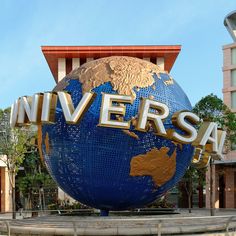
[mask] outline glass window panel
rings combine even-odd
[[[231,63],[232,65],[236,65],[236,48],[232,48],[231,53]]]
[[[232,109],[236,109],[236,91],[232,92],[231,93],[231,107]]]
[[[236,86],[236,69],[235,69],[231,71],[231,86]]]

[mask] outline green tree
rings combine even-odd
[[[15,214],[16,209],[15,198],[15,177],[19,170],[19,168],[23,161],[27,150],[26,146],[27,142],[27,132],[23,129],[11,128],[9,122],[10,113],[10,109],[9,108],[4,110],[0,110],[0,159],[5,163],[8,170],[8,173],[11,190],[13,219],[17,218],[16,217],[16,212]]]
[[[189,167],[185,173],[185,174],[182,180],[182,183],[187,194],[188,198],[188,205],[189,213],[191,213],[192,203],[192,199],[194,187],[193,185],[196,181],[195,182],[196,178],[196,173],[195,169],[191,166],[189,166]]]
[[[192,210],[192,201],[193,193],[198,189],[199,194],[201,195],[202,193],[203,185],[205,182],[205,168],[203,169],[197,169],[190,165],[186,172],[179,185],[180,189],[184,190],[185,191],[188,198],[188,209],[190,214]]]
[[[225,148],[225,152],[227,152],[231,150],[231,145],[236,143],[236,117],[234,113],[232,113],[230,109],[223,103],[222,99],[218,98],[215,94],[211,94],[207,96],[202,98],[195,106],[193,110],[202,120],[212,121],[217,123],[219,128],[221,128],[226,131],[227,135],[226,136]],[[213,199],[213,181],[212,176],[213,160],[211,159],[209,168],[210,174],[210,201],[211,215],[215,214],[214,210]]]
[[[231,144],[236,143],[236,117],[234,113],[232,113],[230,109],[226,106],[222,100],[215,95],[211,94],[205,97],[204,97],[197,103],[193,109],[193,112],[197,114],[202,120],[212,121],[217,123],[219,128],[221,128],[227,132],[226,142],[225,145],[225,151],[229,151],[231,148]]]
[[[35,209],[38,207],[43,210],[45,207],[45,200],[44,193],[45,187],[50,192],[54,192],[57,188],[55,183],[48,173],[46,169],[39,156],[38,148],[34,149],[31,148],[31,151],[26,153],[26,157],[22,163],[22,167],[24,167],[24,172],[19,174],[17,180],[17,184],[21,193],[26,201],[26,203],[24,207],[28,209]],[[38,196],[37,200],[34,196]],[[33,143],[35,143],[34,140]]]

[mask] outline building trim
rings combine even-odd
[[[234,48],[236,47],[236,43],[231,43],[233,44],[228,44],[223,46],[223,48],[222,46],[223,50],[227,49],[231,48],[229,49]]]

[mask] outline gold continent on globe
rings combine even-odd
[[[172,178],[175,173],[176,167],[176,148],[175,150],[171,156],[168,155],[169,148],[167,147],[161,147],[159,151],[157,148],[154,148],[150,151],[145,154],[143,154],[133,157],[130,164],[130,175],[133,176],[151,176],[157,187],[161,186],[162,185]]]
[[[54,91],[62,90],[68,85],[66,81],[69,79],[78,79],[82,85],[82,89],[83,93],[88,92],[102,84],[110,82],[114,90],[118,92],[118,94],[132,95],[136,99],[136,95],[134,89],[145,88],[153,85],[154,81],[153,75],[155,74],[159,77],[159,73],[167,73],[162,70],[156,65],[150,62],[146,61],[137,58],[121,56],[123,57],[113,56],[111,57],[104,58],[86,63],[74,70],[68,75],[55,87]],[[174,83],[171,77],[170,80],[166,81],[166,85]]]

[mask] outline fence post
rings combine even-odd
[[[77,222],[73,221],[73,226],[74,232],[74,236],[77,236],[77,230],[76,223]]]
[[[162,221],[160,219],[158,222],[158,228],[157,226],[158,232],[158,236],[161,236],[161,229]]]
[[[8,221],[4,221],[4,222],[6,225],[7,231],[7,235],[10,236],[10,225]]]

